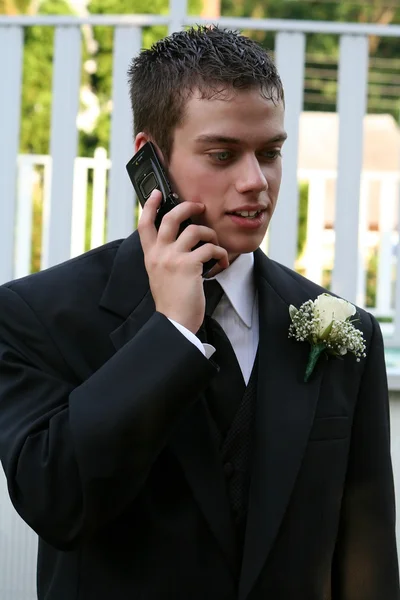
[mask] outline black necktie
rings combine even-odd
[[[246,387],[240,367],[231,344],[223,329],[211,316],[224,293],[220,285],[215,279],[210,281],[204,280],[204,287],[206,302],[206,308],[204,322],[202,327],[198,334],[201,340],[211,344],[215,347],[216,351],[212,358],[219,367],[219,371],[213,379],[206,393],[210,411],[221,433],[225,436],[231,425],[238,408],[243,398]]]

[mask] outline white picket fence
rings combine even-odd
[[[81,28],[85,25],[107,25],[114,28],[113,88],[112,96],[113,108],[111,124],[110,155],[111,165],[107,198],[107,219],[106,240],[124,237],[130,233],[134,222],[135,203],[130,182],[125,171],[125,165],[132,153],[131,117],[126,82],[126,72],[129,61],[140,49],[142,42],[142,28],[146,25],[169,25],[170,32],[183,25],[208,22],[207,20],[187,16],[184,1],[171,0],[171,15],[89,16],[85,18],[36,16],[28,17],[0,18],[0,78],[7,83],[6,93],[0,94],[0,197],[2,201],[0,227],[0,282],[10,280],[19,274],[14,267],[24,261],[15,255],[15,240],[20,222],[27,226],[17,202],[17,154],[19,130],[22,70],[23,30],[25,25],[40,24],[55,27],[52,120],[51,127],[51,174],[49,169],[44,209],[45,222],[42,253],[42,266],[47,267],[61,262],[77,252],[80,242],[71,249],[71,236],[78,240],[77,229],[82,220],[79,214],[81,203],[70,200],[79,196],[74,187],[83,163],[76,162],[77,146],[76,120],[78,109],[80,74]],[[338,104],[339,126],[338,161],[336,191],[335,250],[331,290],[355,302],[360,300],[362,265],[361,246],[364,189],[362,185],[363,118],[365,111],[368,70],[368,35],[400,37],[400,26],[381,26],[353,24],[239,19],[220,18],[220,24],[228,27],[275,31],[275,58],[284,83],[287,98],[286,125],[289,135],[285,150],[284,173],[279,203],[272,223],[268,241],[268,251],[270,256],[291,267],[295,265],[298,209],[298,153],[299,119],[302,109],[306,35],[311,32],[337,34],[341,37],[338,76]],[[394,311],[393,333],[387,339],[387,345],[400,345],[400,311]],[[400,304],[400,277],[396,277],[396,286],[394,308]],[[397,260],[396,275],[400,272],[400,261]],[[26,258],[28,248],[19,251]]]
[[[360,209],[358,234],[361,254],[365,256],[367,249],[374,245],[378,247],[376,302],[375,306],[368,306],[368,310],[379,317],[394,318],[393,293],[393,271],[398,238],[396,228],[400,181],[400,173],[362,171],[361,178]],[[111,163],[104,148],[97,148],[93,157],[76,157],[74,165],[72,203],[72,220],[69,256],[73,257],[104,243],[106,239],[107,187]],[[19,155],[18,162],[15,245],[14,250],[14,277],[19,278],[31,273],[32,253],[33,208],[35,184],[40,176],[40,186],[43,198],[42,247],[49,236],[50,222],[45,211],[49,203],[52,156],[42,155]],[[308,184],[308,199],[306,249],[302,264],[306,277],[323,286],[323,273],[326,262],[324,248],[335,245],[335,230],[325,229],[325,214],[328,199],[327,190],[329,184],[337,182],[337,171],[310,169],[298,169],[297,180]],[[372,182],[378,183],[380,192],[379,205],[379,231],[371,233],[368,227],[369,196]],[[366,307],[366,285],[367,265],[365,260],[359,260],[356,301],[359,306]],[[89,179],[92,183],[90,234],[86,234]],[[393,334],[393,324],[384,326],[386,335]],[[268,252],[269,240],[267,236],[263,243],[263,249]],[[132,219],[131,228],[137,227],[136,218]],[[45,256],[40,267],[45,268]]]
[[[170,16],[135,15],[125,16],[91,16],[79,19],[71,17],[30,17],[0,18],[0,78],[7,83],[6,93],[0,95],[0,134],[3,142],[0,146],[0,196],[3,200],[0,239],[3,260],[0,265],[0,282],[14,277],[13,261],[16,202],[16,178],[22,68],[23,26],[35,24],[54,26],[55,32],[51,150],[53,175],[50,179],[45,214],[48,225],[43,243],[43,266],[51,266],[69,257],[73,214],[74,163],[77,152],[76,118],[79,100],[81,31],[83,25],[106,25],[114,27],[113,102],[110,148],[111,167],[107,208],[108,213],[106,239],[114,239],[130,234],[135,206],[131,186],[125,172],[125,163],[132,153],[131,118],[126,83],[126,70],[130,60],[140,49],[142,42],[142,26],[166,24],[171,31],[188,24],[207,23],[205,19],[187,16],[185,3],[180,0],[172,0]],[[363,134],[362,129],[366,98],[368,63],[368,35],[400,37],[400,26],[381,26],[353,24],[220,18],[221,25],[242,29],[276,31],[275,50],[276,61],[284,82],[287,100],[286,123],[289,137],[285,150],[285,168],[280,200],[271,228],[268,254],[291,267],[295,263],[298,204],[297,178],[299,119],[302,108],[306,34],[311,32],[340,35],[339,82],[338,93],[339,132],[335,236],[335,257],[332,290],[356,302],[358,290],[360,191]],[[395,337],[400,337],[400,310],[395,314]],[[396,301],[400,295],[400,286],[397,286]]]
[[[32,255],[33,211],[35,190],[40,189],[42,200],[42,232],[41,247],[42,253],[41,268],[48,266],[48,257],[45,253],[46,243],[50,236],[51,220],[49,216],[51,185],[52,157],[48,155],[18,155],[18,164],[16,212],[16,227],[14,241],[14,257],[13,274],[14,278],[23,277],[31,273]],[[75,159],[74,164],[71,206],[72,210],[69,246],[69,257],[77,256],[85,251],[85,232],[86,228],[89,173],[92,170],[92,202],[90,238],[90,249],[105,243],[106,202],[107,184],[111,163],[107,156],[106,149],[98,148],[92,158],[79,157]],[[132,218],[131,229],[136,225]]]
[[[400,195],[400,172],[370,171],[365,170],[361,172],[358,229],[353,234],[358,237],[359,249],[358,269],[356,283],[356,304],[365,308],[378,317],[393,318],[395,314],[393,298],[394,270],[398,242],[397,219]],[[337,170],[299,169],[298,180],[308,182],[308,199],[306,249],[304,263],[306,277],[319,284],[323,285],[324,254],[323,249],[327,244],[335,246],[335,230],[324,229],[325,213],[327,206],[327,188],[330,183],[337,185]],[[367,266],[365,258],[368,250],[377,245],[377,268],[376,301],[374,306],[366,306],[366,283]],[[377,231],[370,231],[369,224],[370,198],[373,184],[379,185],[379,215]],[[384,328],[387,337],[394,334],[394,325]]]
[[[112,111],[110,147],[110,163],[104,154],[96,156],[102,167],[96,168],[91,245],[122,237],[131,233],[136,207],[131,185],[124,167],[133,150],[130,109],[126,81],[126,71],[131,58],[141,50],[143,27],[166,24],[170,33],[186,25],[209,24],[209,20],[187,15],[185,0],[170,0],[170,15],[94,15],[83,18],[50,16],[20,17],[0,17],[0,175],[0,283],[26,273],[30,260],[29,240],[32,232],[31,187],[37,157],[17,159],[19,143],[24,27],[31,25],[55,27],[50,158],[39,157],[46,172],[43,215],[42,267],[52,266],[83,250],[85,214],[85,172],[94,166],[86,159],[77,159],[77,119],[81,68],[81,32],[83,26],[105,25],[114,28]],[[379,175],[362,173],[363,131],[368,75],[368,35],[400,37],[400,26],[234,18],[220,18],[220,25],[235,29],[275,31],[275,55],[286,93],[286,126],[289,136],[285,149],[284,173],[279,202],[266,243],[271,257],[291,267],[295,265],[298,218],[298,157],[299,119],[302,110],[306,38],[308,34],[317,33],[340,36],[337,106],[339,117],[338,168],[336,174],[309,174],[312,231],[307,252],[316,259],[324,232],[321,228],[321,207],[317,202],[328,177],[336,177],[336,206],[332,290],[354,302],[362,296],[364,276],[362,250],[366,235],[365,216],[367,179]],[[36,597],[34,581],[36,538],[16,516],[9,503],[4,480],[0,477],[0,600],[32,600]],[[393,305],[388,301],[389,277],[387,266],[392,255],[391,229],[387,215],[397,210],[398,178],[383,180],[380,249],[380,290],[377,305],[393,311],[394,323],[386,338],[387,348],[400,346],[400,302],[400,261],[398,256],[397,232],[393,232],[393,243],[397,244],[396,256],[393,262],[396,282]],[[397,436],[392,434],[395,473],[400,473],[400,450]],[[322,266],[315,261],[307,266],[308,274],[317,280]],[[393,404],[394,426],[400,432],[399,407]],[[107,191],[104,182],[108,168]]]

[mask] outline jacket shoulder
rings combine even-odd
[[[55,302],[79,296],[83,289],[90,290],[92,297],[100,296],[108,280],[117,251],[123,240],[116,240],[89,251],[79,256],[39,272],[5,283],[1,287],[10,289],[30,304],[48,305],[50,301]],[[83,294],[88,297],[87,293]]]

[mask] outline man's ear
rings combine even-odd
[[[162,165],[167,166],[166,165],[163,154],[159,147],[154,141],[147,133],[143,132],[139,132],[136,136],[134,145],[135,151],[136,154],[140,149],[143,146],[148,142],[151,141],[155,147],[159,158],[162,164]]]
[[[137,153],[143,145],[149,141],[150,141],[149,135],[144,132],[140,132],[136,135],[134,145],[135,153]]]

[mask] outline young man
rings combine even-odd
[[[351,356],[319,361],[308,384],[302,382],[309,345],[288,339],[289,307],[315,298],[324,290],[268,258],[258,249],[276,205],[281,179],[281,150],[285,139],[283,90],[277,71],[265,51],[245,37],[213,27],[175,33],[135,59],[130,70],[131,95],[136,129],[135,150],[149,140],[155,144],[182,203],[165,216],[157,232],[154,223],[161,196],[155,191],[144,207],[138,231],[124,241],[113,242],[62,265],[0,288],[0,453],[15,508],[40,537],[38,568],[39,600],[266,600],[397,600],[399,596],[398,568],[394,529],[394,496],[389,444],[388,399],[382,340],[377,321],[360,309],[360,327],[367,343],[366,358],[358,362]],[[218,261],[209,282],[203,283],[202,264],[213,258]],[[177,237],[180,224],[189,217],[195,223]]]

